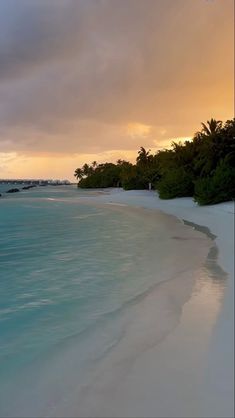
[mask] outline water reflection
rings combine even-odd
[[[201,317],[202,321],[201,326],[205,327],[212,332],[214,322],[215,323],[223,301],[225,292],[228,275],[217,262],[218,258],[218,248],[214,242],[210,249],[205,263],[200,272],[196,281],[191,300],[190,303],[193,312],[193,306],[195,305],[196,312],[195,313],[197,318]],[[184,220],[184,224],[191,226],[197,231],[201,232],[207,235],[207,237],[214,241],[216,237],[207,227],[195,224],[191,222]]]

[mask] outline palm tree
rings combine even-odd
[[[83,170],[81,168],[77,168],[75,171],[74,175],[77,179],[81,179],[83,176]]]
[[[87,176],[92,173],[90,172],[94,170],[91,169],[93,168],[91,167],[86,163],[85,163],[82,168],[83,172],[84,175]]]
[[[141,146],[139,151],[138,152],[138,156],[136,160],[137,164],[138,166],[138,164],[143,166],[148,164],[149,160],[149,156],[150,150],[146,151],[144,147]]]
[[[202,133],[207,136],[210,136],[219,133],[222,127],[222,121],[217,121],[214,119],[212,117],[210,121],[207,121],[207,125],[203,123],[202,124]]]
[[[123,161],[124,163],[125,161],[121,159],[119,159],[116,161],[117,165],[122,165]]]

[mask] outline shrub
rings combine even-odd
[[[235,169],[224,160],[219,163],[212,176],[207,177],[199,179],[195,182],[195,193],[194,198],[200,205],[213,204],[231,200],[235,198]]]
[[[180,167],[178,168],[172,169],[166,172],[161,179],[157,182],[156,187],[159,193],[159,197],[163,199],[171,199],[177,197],[182,197],[193,196],[194,188],[193,180],[192,175],[184,170],[184,168]]]
[[[138,167],[134,166],[131,166],[124,168],[121,175],[121,183],[124,190],[135,190],[148,188],[147,187],[146,179],[143,176],[140,169]]]
[[[146,189],[147,187],[145,182],[141,178],[137,177],[130,177],[122,182],[122,186],[124,190],[139,190]]]

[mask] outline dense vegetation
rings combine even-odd
[[[98,164],[94,161],[91,165],[86,164],[81,168],[77,168],[74,175],[79,180],[78,187],[89,188],[122,187],[126,190],[135,189],[149,189],[149,184],[159,192],[160,198],[165,199],[187,196],[192,196],[200,205],[217,203],[235,198],[235,119],[223,123],[212,118],[207,124],[202,123],[202,129],[194,135],[192,139],[182,143],[172,142],[171,148],[162,150],[153,155],[141,146],[135,164],[119,159],[116,164],[110,163]]]

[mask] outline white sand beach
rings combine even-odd
[[[147,297],[140,310],[135,313],[129,332],[133,332],[133,344],[130,349],[134,353],[141,339],[135,338],[145,330],[149,330],[146,335],[151,342],[151,333],[161,320],[169,325],[167,332],[158,340],[153,340],[138,356],[138,360],[130,364],[126,357],[123,371],[123,358],[119,358],[122,350],[110,357],[110,364],[106,362],[103,370],[97,371],[97,378],[84,393],[83,400],[72,414],[81,416],[162,417],[233,417],[233,368],[234,288],[233,277],[234,255],[234,202],[229,202],[211,206],[200,207],[190,198],[184,198],[164,201],[159,199],[155,192],[145,191],[123,191],[119,189],[113,189],[106,193],[90,197],[90,203],[114,205],[116,207],[130,207],[152,209],[157,209],[193,224],[191,227],[207,234],[214,242],[206,263],[216,263],[215,277],[210,282],[197,278],[196,288],[192,289],[192,283],[189,275],[182,273],[176,282],[165,283]],[[174,317],[173,324],[169,318],[173,306],[180,311]],[[127,347],[123,347],[123,352],[127,353]],[[185,261],[190,254],[185,254]],[[63,410],[58,414],[63,417]]]
[[[74,279],[81,264],[86,262],[83,274],[87,272],[87,264],[94,267],[90,274],[92,284],[97,283],[104,270],[98,270],[100,257],[108,268],[106,281],[101,282],[105,297],[112,302],[102,311],[96,303],[97,290],[86,314],[99,315],[104,319],[83,337],[76,333],[82,311],[72,311],[71,318],[75,321],[73,334],[61,340],[35,362],[29,363],[5,389],[7,393],[2,394],[1,416],[54,417],[100,417],[212,418],[233,417],[233,409],[234,289],[233,276],[234,254],[234,202],[229,202],[212,206],[200,207],[189,198],[161,201],[154,191],[124,191],[120,189],[81,191],[73,187],[61,192],[57,189],[37,189],[32,200],[19,197],[8,202],[20,202],[24,210],[43,212],[43,221],[46,214],[57,213],[58,221],[55,225],[58,229],[65,220],[71,222],[72,227],[67,234],[67,223],[62,228],[62,245],[67,235],[66,247],[70,245],[68,254],[65,247],[57,248],[53,265],[65,266],[61,278],[61,285],[68,284],[67,294],[64,289],[58,294],[64,296],[69,308],[73,307],[69,269],[72,265],[71,277]],[[84,235],[99,245],[98,254],[88,240],[84,255],[79,258],[79,263],[72,264],[71,257],[79,257],[79,251],[72,252],[82,230],[77,227],[85,222]],[[117,288],[107,288],[114,264],[109,265],[114,251],[117,255],[118,274],[113,276]],[[60,304],[61,316],[56,328],[62,331],[72,322],[63,322],[66,312]],[[37,304],[43,303],[43,312],[48,321],[52,304],[45,312],[47,299],[43,296]],[[54,329],[54,316],[57,311],[52,310],[52,321],[47,333]],[[124,232],[117,241],[114,234],[115,229]],[[52,275],[51,270],[45,283],[46,290]],[[82,288],[78,285],[73,291],[79,295]],[[142,285],[135,290],[135,285],[140,277]],[[55,279],[56,286],[60,284],[58,273]],[[128,299],[121,298],[128,289]],[[79,305],[79,299],[74,299],[74,306]],[[121,299],[120,305],[115,303],[116,297]],[[47,270],[43,270],[41,277],[41,281]],[[39,338],[44,335],[44,325]],[[144,235],[144,240],[138,239]]]

